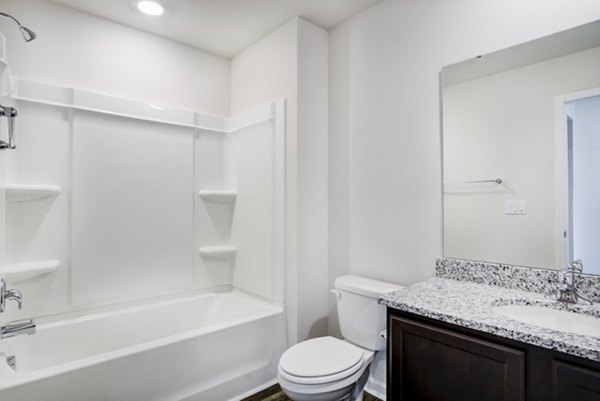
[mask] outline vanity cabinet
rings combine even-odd
[[[391,320],[391,337],[394,341],[391,347],[392,365],[390,370],[396,382],[394,390],[400,392],[403,400],[493,401],[524,401],[524,383],[525,355],[523,351],[400,317],[393,316]],[[399,399],[396,394],[389,398],[393,400]]]
[[[600,370],[593,370],[580,367],[570,364],[558,361],[554,361],[553,368],[555,379],[553,382],[553,392],[555,396],[554,400],[559,401],[600,401]]]
[[[387,399],[391,401],[543,401],[600,401],[600,363],[595,362],[450,324],[388,308],[388,374]]]

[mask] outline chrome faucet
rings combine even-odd
[[[18,113],[16,109],[12,107],[4,106],[0,106],[0,117],[6,117],[8,122],[8,142],[0,140],[0,150],[5,149],[16,149],[15,136],[15,118],[17,117]]]
[[[572,261],[563,272],[561,272],[559,277],[561,282],[557,291],[557,301],[574,304],[578,303],[579,300],[585,301],[591,305],[592,303],[590,300],[580,295],[577,290],[575,283],[575,273],[583,273],[583,265],[582,261],[578,259],[579,260]]]
[[[28,320],[10,324],[0,327],[0,339],[3,339],[25,334],[30,335],[35,334],[36,330],[36,326],[33,320]]]
[[[4,326],[0,327],[0,339],[8,338],[25,334],[29,335],[34,334],[36,330],[36,326],[32,319],[8,324]],[[21,292],[15,289],[6,290],[6,283],[4,279],[0,277],[0,313],[5,311],[6,302],[9,300],[13,300],[17,302],[20,310],[22,307],[22,302],[23,298]]]
[[[21,292],[15,289],[11,289],[7,290],[6,287],[6,283],[3,278],[0,278],[0,313],[3,313],[5,310],[7,300],[15,300],[18,304],[18,308],[22,310],[22,302],[23,298]]]

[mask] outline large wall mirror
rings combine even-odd
[[[570,260],[581,259],[586,273],[600,274],[600,20],[579,27],[446,67],[442,70],[444,211],[444,256],[545,268],[563,269]]]

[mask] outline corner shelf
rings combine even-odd
[[[203,247],[199,248],[199,252],[200,256],[215,259],[225,260],[233,258],[237,253],[237,248],[233,246],[227,245],[222,246],[215,246]]]
[[[1,270],[7,280],[21,280],[38,276],[54,272],[61,266],[61,262],[57,260],[47,260],[49,261],[44,261],[28,263],[24,263],[5,266],[3,270]]]
[[[221,203],[231,203],[235,201],[237,197],[237,193],[233,191],[209,190],[200,190],[198,194],[202,200],[206,202]]]
[[[61,187],[57,185],[31,185],[7,184],[0,188],[6,191],[6,199],[10,202],[25,202],[41,200],[59,195],[61,192]]]

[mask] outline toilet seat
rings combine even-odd
[[[348,391],[352,388],[364,371],[364,365],[363,368],[349,376],[335,381],[315,384],[303,384],[285,379],[281,374],[281,370],[279,370],[278,380],[280,385],[285,392],[289,394],[288,391],[292,391],[301,394],[318,394],[336,392],[344,389]]]
[[[331,337],[321,337],[302,342],[293,346],[282,355],[279,365],[279,376],[289,382],[304,385],[324,384],[342,380],[352,376],[361,370],[365,364],[365,350],[341,340]]]

